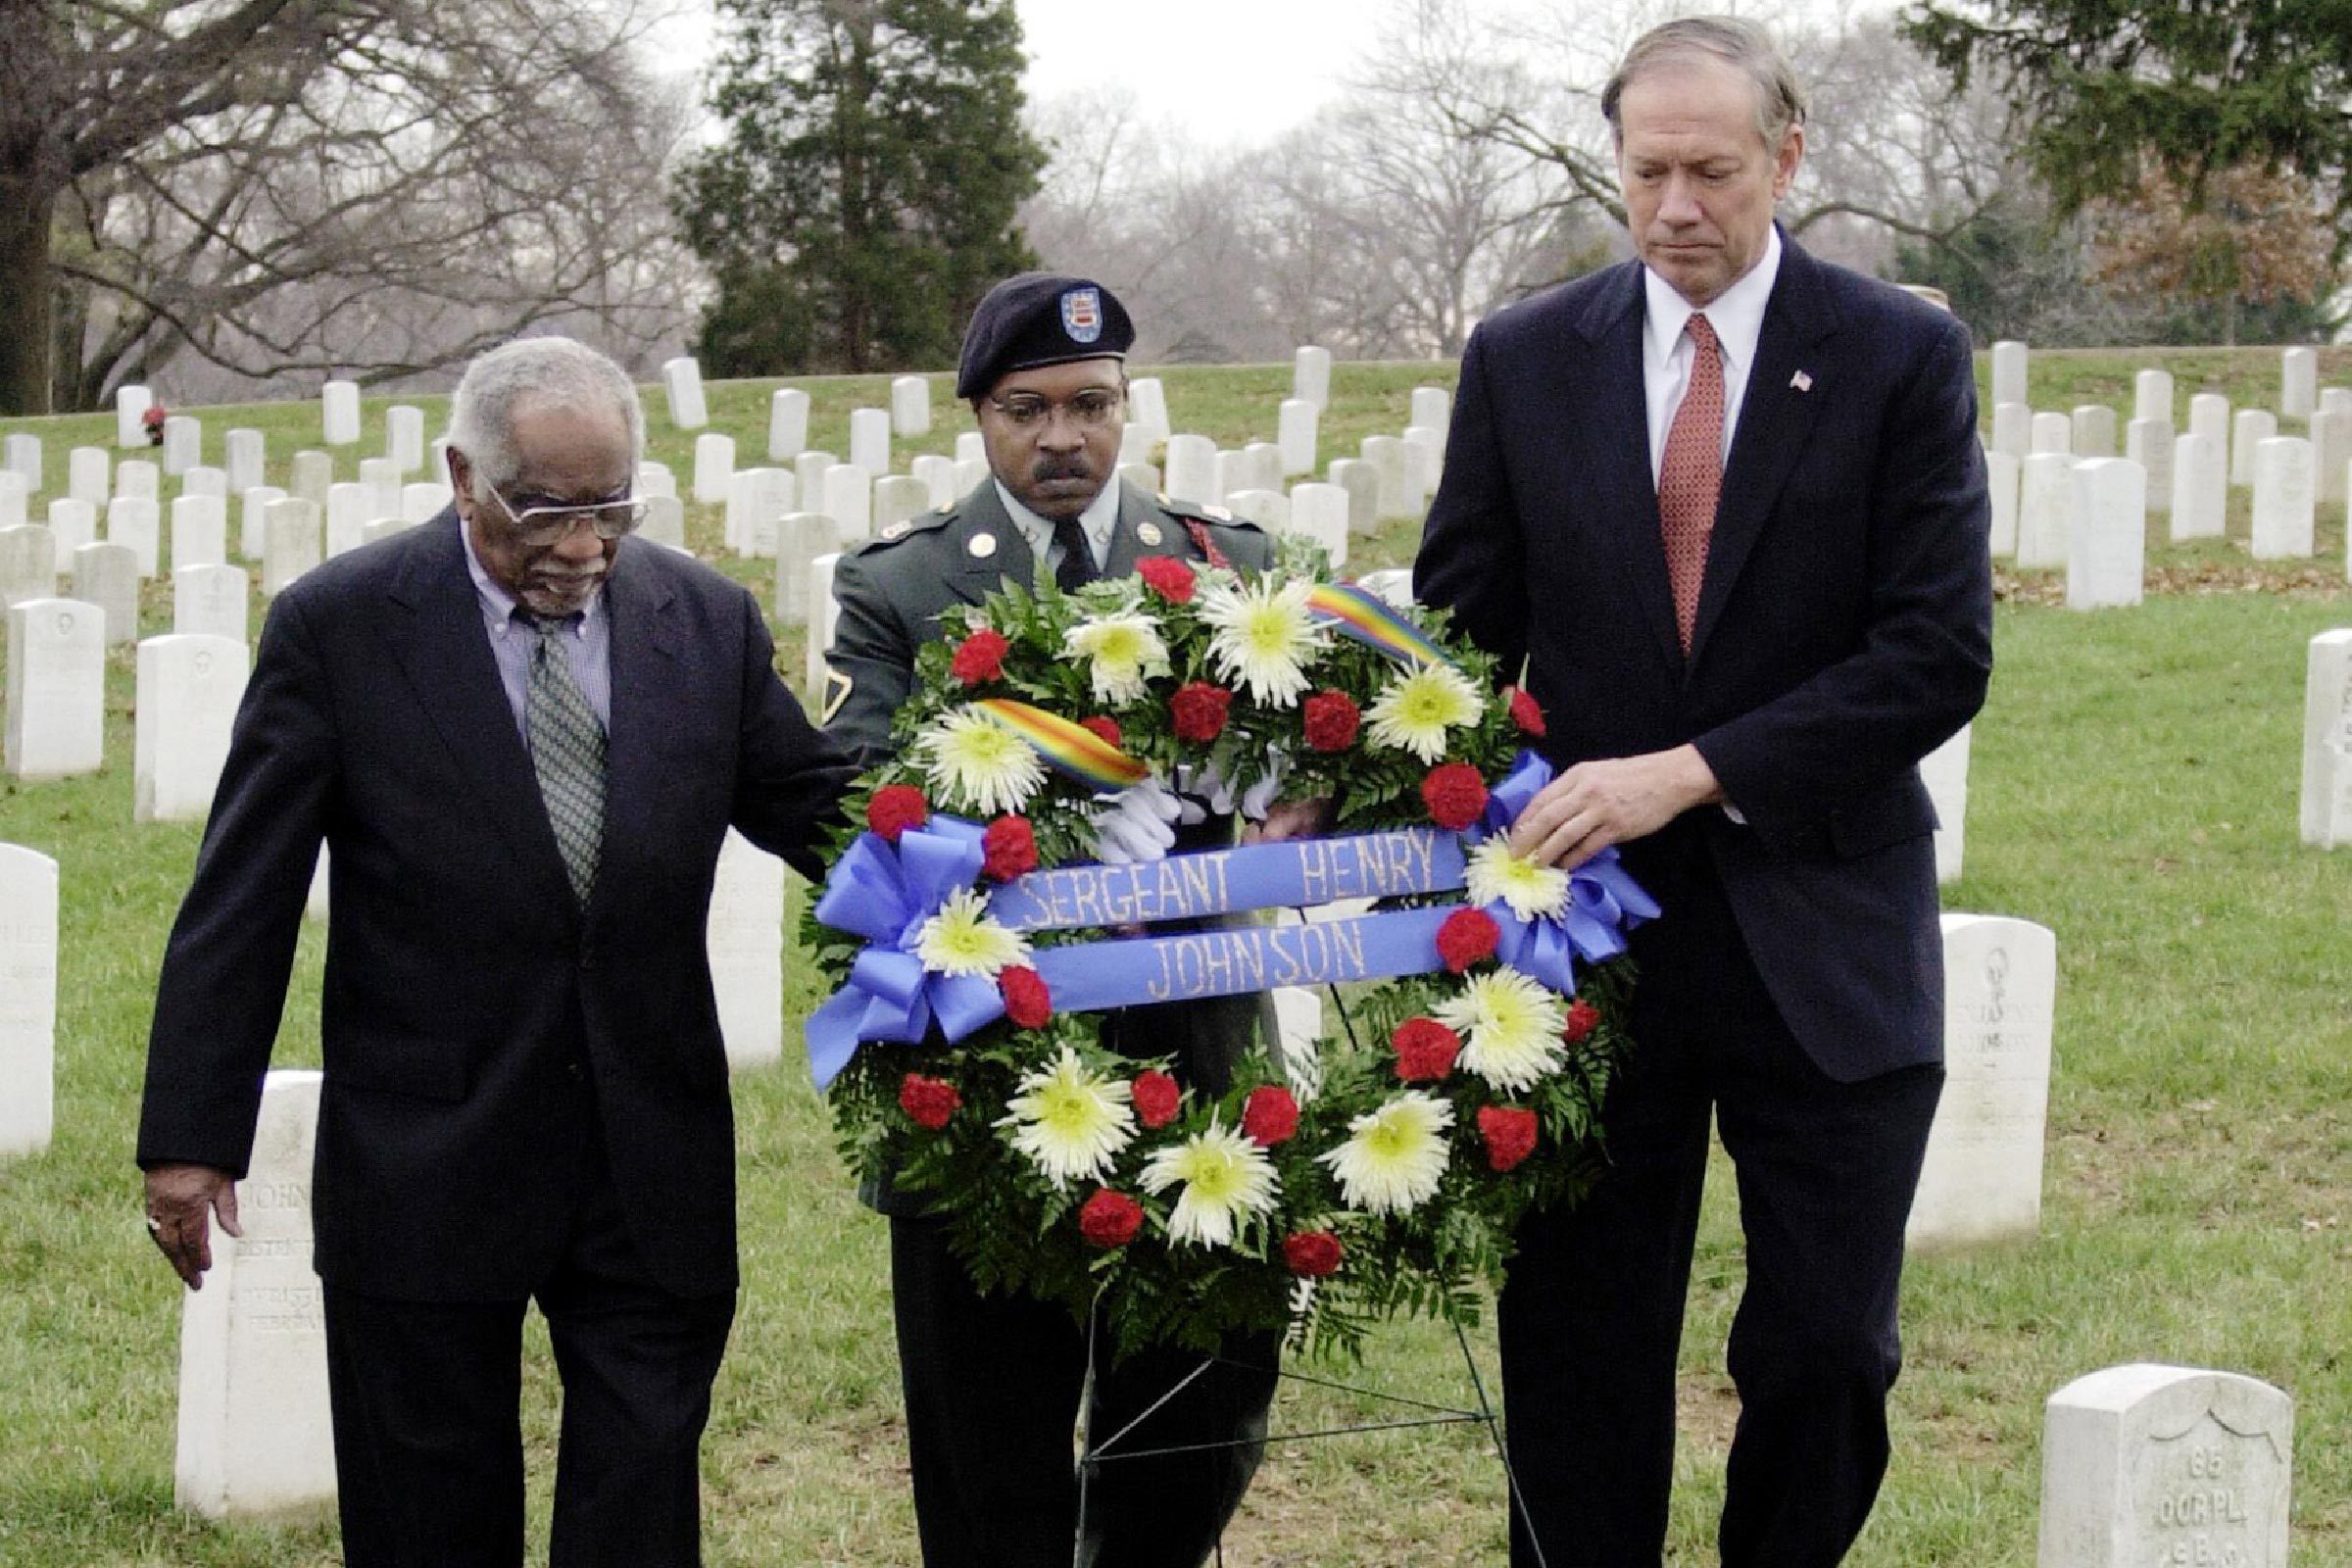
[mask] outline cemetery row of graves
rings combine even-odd
[[[2352,600],[2344,543],[2352,391],[2325,385],[2311,350],[2099,362],[2000,345],[1989,355],[1985,435],[2004,605],[1992,704],[1927,765],[1942,823],[1949,1078],[1917,1208],[1896,1475],[1856,1562],[2326,1564],[2352,1550],[2351,1383],[2334,1352],[2352,1322],[2340,1174],[2352,1147],[2340,1087],[2352,862],[2325,851],[2352,839]],[[114,416],[8,425],[0,480],[0,594],[9,606],[0,861],[0,1562],[329,1562],[332,1482],[307,1208],[318,949],[332,923],[322,863],[246,1199],[247,1240],[221,1248],[214,1288],[184,1299],[140,1236],[128,1149],[151,984],[270,598],[323,560],[434,516],[448,502],[437,400],[368,405],[345,382],[314,402],[155,418],[144,389],[126,389]],[[814,993],[784,934],[799,890],[778,862],[736,840],[724,852],[708,935],[744,1127],[747,1295],[709,1449],[713,1561],[911,1561],[879,1225],[860,1224],[791,1043]],[[760,593],[791,670],[818,690],[838,553],[978,484],[987,472],[969,416],[929,377],[705,385],[679,361],[648,400],[647,537],[709,559]],[[1298,538],[1401,603],[1419,518],[1443,469],[1450,399],[1441,367],[1346,367],[1303,349],[1294,365],[1138,377],[1121,475]],[[1483,1562],[1499,1557],[1499,1479],[1475,1437],[1395,1434],[1277,1449],[1231,1544],[1243,1563]],[[1687,1444],[1674,1539],[1695,1561],[1708,1537],[1731,1403],[1718,1353],[1738,1275],[1736,1223],[1721,1180],[1709,1205],[1686,1360]],[[1355,1381],[1454,1399],[1447,1343],[1407,1325]],[[1286,1393],[1280,1424],[1300,1430],[1381,1415],[1369,1396],[1307,1387]],[[1319,1034],[1337,998],[1278,998],[1290,1041]],[[544,1457],[555,1416],[542,1389],[527,1433]],[[2233,593],[2167,593],[2181,575]]]

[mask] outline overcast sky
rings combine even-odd
[[[1147,121],[1171,121],[1198,142],[1224,145],[1258,144],[1301,122],[1341,91],[1342,79],[1355,63],[1351,38],[1383,10],[1378,0],[1016,0],[1032,64],[1026,84],[1033,100],[1112,84],[1134,92]]]

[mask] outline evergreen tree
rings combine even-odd
[[[720,376],[812,370],[853,371],[954,363],[964,318],[993,281],[1036,263],[1013,221],[1017,205],[1037,188],[1046,153],[1023,125],[1021,30],[1010,0],[718,0],[727,36],[710,102],[727,134],[681,172],[676,206],[689,241],[714,272],[720,290],[704,317],[700,348],[706,369]]]

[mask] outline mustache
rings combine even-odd
[[[1032,467],[1032,481],[1041,483],[1060,479],[1089,479],[1095,477],[1095,468],[1083,457],[1071,456],[1062,458],[1041,457],[1034,462]]]

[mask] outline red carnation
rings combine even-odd
[[[1170,700],[1175,733],[1180,740],[1200,744],[1213,742],[1225,728],[1232,692],[1206,682],[1193,681],[1179,688]]]
[[[1122,733],[1118,724],[1107,716],[1097,715],[1083,718],[1078,721],[1081,728],[1085,729],[1096,735],[1114,748],[1122,745]]]
[[[1194,599],[1198,584],[1197,576],[1183,561],[1168,557],[1145,557],[1137,563],[1137,573],[1147,585],[1166,600],[1175,604],[1188,604]]]
[[[965,687],[973,687],[998,678],[1010,649],[1009,640],[993,628],[983,627],[970,634],[955,647],[950,672]]]
[[[1082,1236],[1092,1245],[1107,1250],[1123,1247],[1134,1238],[1143,1223],[1144,1211],[1134,1199],[1110,1189],[1100,1189],[1080,1207],[1079,1226]]]
[[[1534,1110],[1521,1107],[1489,1105],[1480,1108],[1477,1115],[1480,1132],[1487,1145],[1489,1165],[1496,1172],[1507,1172],[1526,1159],[1535,1149],[1538,1139],[1538,1120]]]
[[[1337,1237],[1326,1231],[1294,1232],[1283,1239],[1282,1250],[1286,1267],[1296,1275],[1311,1278],[1327,1277],[1339,1268],[1343,1254],[1343,1247]]]
[[[1341,691],[1330,689],[1306,698],[1302,705],[1303,733],[1307,744],[1312,750],[1328,753],[1344,751],[1354,743],[1360,726],[1360,710],[1352,699]]]
[[[1047,983],[1033,968],[1015,965],[1004,968],[998,976],[999,988],[1004,1003],[1006,1017],[1017,1027],[1024,1029],[1042,1029],[1053,1017],[1051,993]]]
[[[165,439],[165,426],[169,416],[167,409],[160,405],[153,405],[142,414],[142,421],[145,433],[151,445],[161,445]]]
[[[922,1127],[934,1131],[944,1128],[962,1102],[960,1095],[954,1085],[943,1080],[908,1071],[904,1077],[899,1094],[901,1106],[912,1120]]]
[[[928,820],[928,805],[920,791],[908,785],[890,785],[877,791],[868,804],[866,816],[869,829],[895,846],[905,831],[921,827]]]
[[[1599,1021],[1599,1010],[1589,1002],[1580,998],[1573,1000],[1567,1011],[1562,1040],[1570,1046],[1580,1044],[1590,1036]]]
[[[1440,827],[1454,831],[1466,829],[1479,819],[1487,805],[1488,791],[1477,769],[1468,763],[1452,762],[1434,767],[1423,781],[1420,792],[1432,818]]]
[[[1131,1084],[1131,1101],[1142,1126],[1148,1130],[1157,1129],[1172,1120],[1178,1112],[1181,1091],[1175,1080],[1166,1073],[1153,1068],[1138,1074]]]
[[[1263,1148],[1269,1149],[1287,1141],[1297,1132],[1300,1111],[1290,1091],[1282,1087],[1269,1085],[1254,1090],[1246,1098],[1241,1126],[1243,1133]]]
[[[1426,1016],[1407,1019],[1393,1033],[1392,1041],[1396,1054],[1396,1077],[1402,1082],[1441,1081],[1448,1075],[1463,1044],[1455,1031]]]
[[[1507,689],[1508,709],[1511,719],[1522,733],[1533,738],[1544,738],[1547,732],[1543,710],[1533,697],[1516,686]]]
[[[984,875],[1002,883],[1021,876],[1038,867],[1038,856],[1032,826],[1023,816],[1007,814],[1000,816],[990,823],[983,835]]]
[[[1499,929],[1494,918],[1482,909],[1467,907],[1455,910],[1442,925],[1437,936],[1438,951],[1446,968],[1452,973],[1460,974],[1493,956],[1497,948]]]

